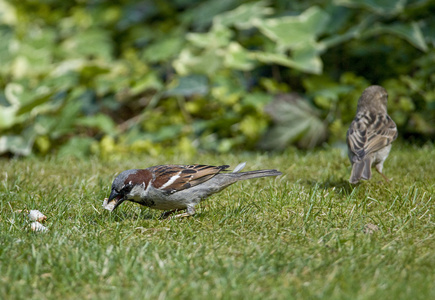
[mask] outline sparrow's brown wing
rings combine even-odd
[[[230,167],[228,165],[218,166],[201,165],[198,164],[194,165],[163,165],[154,167],[149,171],[152,171],[155,178],[153,184],[155,188],[165,191],[169,193],[174,193],[197,185],[205,182],[210,179],[223,170],[224,170]]]
[[[353,162],[359,161],[366,155],[365,151],[365,147],[367,140],[367,130],[370,123],[372,119],[370,114],[364,113],[358,113],[348,129],[346,138],[348,147],[352,153],[352,157]]]
[[[392,119],[387,115],[378,115],[377,121],[371,126],[367,132],[367,142],[365,148],[365,152],[368,154],[376,152],[381,149],[391,144],[397,137],[398,133],[396,125]]]
[[[392,119],[388,115],[380,114],[375,115],[374,113],[367,112],[357,114],[347,133],[347,142],[350,149],[354,153],[353,160],[354,162],[361,161],[366,156],[379,150],[392,143],[396,139],[398,134],[396,125]]]

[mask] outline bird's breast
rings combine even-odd
[[[175,195],[178,193],[171,194],[161,190],[150,187],[146,193],[142,193],[139,201],[136,201],[140,204],[154,209],[164,210],[181,209],[186,208],[189,201],[184,197],[179,197],[179,195]]]

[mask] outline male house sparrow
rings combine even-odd
[[[145,206],[155,209],[164,210],[172,210],[162,214],[162,217],[166,217],[173,212],[186,209],[185,213],[176,215],[173,217],[181,217],[190,216],[195,214],[195,206],[204,199],[238,181],[255,178],[281,175],[282,173],[276,170],[261,170],[238,173],[244,167],[246,163],[241,163],[230,173],[225,172],[229,165],[218,166],[200,165],[165,165],[155,166],[145,169],[133,169],[124,171],[117,176],[113,182],[110,197],[103,202],[103,207],[111,211],[117,208],[120,204],[126,200],[138,203]]]
[[[382,172],[383,164],[389,153],[391,148],[391,143],[397,138],[398,134],[396,125],[387,113],[387,101],[388,95],[386,90],[380,86],[374,85],[365,89],[358,101],[357,109],[357,113],[347,132],[348,155],[352,166],[352,170],[349,182],[353,184],[357,183],[362,179],[367,180],[371,178],[371,166],[374,164],[378,172],[388,181],[388,179]]]

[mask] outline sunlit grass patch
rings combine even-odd
[[[1,160],[0,212],[0,299],[53,299],[140,298],[197,299],[204,298],[247,299],[331,298],[348,299],[430,299],[435,296],[434,211],[435,176],[430,162],[435,153],[433,147],[414,148],[407,146],[395,146],[385,165],[385,174],[393,180],[387,184],[376,172],[371,180],[352,187],[347,182],[351,167],[341,150],[331,149],[309,152],[290,151],[274,155],[241,153],[224,156],[199,155],[195,161],[172,157],[131,157],[124,161],[41,159]],[[264,178],[237,183],[199,205],[197,215],[187,219],[159,220],[160,213],[126,201],[112,214],[100,207],[110,191],[110,184],[117,173],[126,169],[168,163],[186,163],[231,164],[234,168],[240,161],[247,161],[246,170],[277,168],[285,174],[276,178]],[[48,233],[34,233],[29,228],[30,223],[20,209],[40,209],[47,217]]]

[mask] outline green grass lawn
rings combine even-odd
[[[435,192],[435,149],[432,145],[419,148],[395,144],[385,164],[385,174],[393,180],[387,184],[375,171],[372,180],[352,187],[347,182],[351,169],[346,154],[337,148],[308,152],[292,150],[279,154],[199,155],[195,158],[130,156],[125,161],[107,161],[52,158],[48,159],[1,160],[0,214],[0,299],[292,299],[435,299],[435,204],[433,199]],[[248,161],[245,170],[276,168],[283,172],[284,176],[240,182],[213,196],[198,207],[198,214],[190,218],[167,220],[158,219],[160,213],[125,201],[114,214],[102,209],[102,200],[109,195],[111,183],[116,173],[131,168],[138,168],[167,163],[230,164],[233,168],[241,161]],[[47,215],[48,233],[35,233],[30,230],[27,218],[19,213],[19,209],[38,209]],[[366,224],[376,225],[379,230],[365,234]]]

